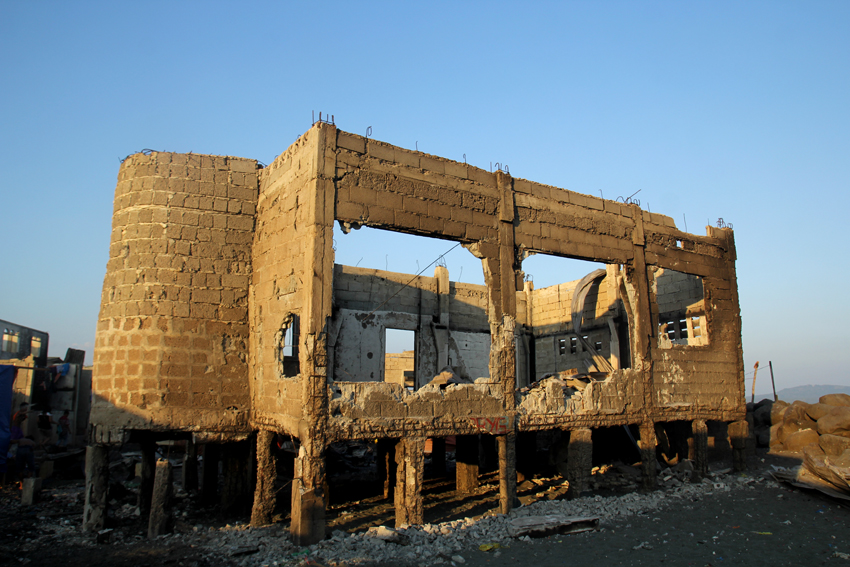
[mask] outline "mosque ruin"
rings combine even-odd
[[[426,440],[457,439],[457,488],[477,486],[477,435],[496,437],[500,484],[499,511],[510,512],[516,497],[517,436],[556,429],[569,433],[569,481],[577,494],[587,479],[592,429],[636,424],[646,487],[655,485],[655,450],[676,424],[688,427],[698,467],[704,467],[708,421],[727,424],[737,467],[742,467],[747,425],[733,230],[708,226],[705,237],[678,231],[671,218],[627,204],[572,192],[350,134],[320,120],[267,167],[245,158],[157,152],[130,155],[120,167],[114,202],[113,227],[95,346],[85,520],[87,527],[101,528],[106,514],[107,449],[133,440],[144,447],[143,490],[152,496],[157,467],[152,446],[161,440],[186,440],[189,458],[203,445],[206,470],[221,461],[225,477],[222,499],[236,506],[253,487],[253,523],[268,523],[274,504],[275,462],[270,448],[278,435],[293,439],[295,450],[290,527],[295,543],[310,544],[325,537],[326,448],[337,440],[377,440],[385,473],[394,465],[396,523],[423,523],[422,483]],[[419,276],[335,264],[333,242],[334,223],[349,231],[364,226],[456,241],[481,260],[486,286],[455,282],[444,267]],[[537,289],[523,278],[522,261],[533,253],[594,261],[606,265],[578,281]],[[386,353],[386,329],[413,331],[416,345],[407,353]]]

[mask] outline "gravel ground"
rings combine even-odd
[[[606,496],[594,495],[573,500],[544,500],[522,506],[509,516],[489,515],[403,529],[377,528],[352,533],[337,531],[321,543],[301,550],[290,544],[284,523],[256,530],[240,524],[214,526],[178,512],[177,533],[148,542],[138,530],[115,529],[100,536],[82,533],[79,527],[82,493],[79,482],[45,491],[43,504],[23,509],[17,503],[15,489],[7,488],[0,493],[0,565],[31,565],[84,564],[90,567],[109,566],[179,565],[216,567],[222,565],[264,566],[445,565],[495,566],[530,562],[534,565],[615,565],[793,565],[850,565],[850,510],[834,500],[777,483],[768,475],[773,459],[755,460],[749,474],[714,473],[699,483],[681,482],[665,473],[666,482],[657,491]],[[599,517],[598,531],[533,539],[509,536],[510,521],[519,517],[554,514]],[[133,508],[118,509],[118,523],[133,524]]]

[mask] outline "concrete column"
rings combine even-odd
[[[432,473],[435,478],[441,478],[445,476],[446,472],[446,443],[445,438],[432,438],[432,450],[431,455]]]
[[[257,435],[256,444],[257,466],[257,475],[251,519],[251,525],[255,527],[263,526],[272,523],[274,509],[276,502],[276,495],[274,486],[277,475],[277,465],[272,446],[274,439],[274,433],[266,430],[260,430]]]
[[[172,467],[167,459],[161,459],[156,462],[154,484],[148,524],[148,539],[154,539],[160,535],[170,533],[173,522],[171,511],[171,500],[173,491],[172,472]]]
[[[463,493],[470,493],[479,487],[479,444],[477,435],[460,435],[456,437],[456,491]]]
[[[87,531],[99,531],[105,527],[107,512],[107,499],[109,472],[108,467],[108,447],[101,445],[87,446],[85,463],[86,481],[85,501],[83,519],[83,529]]]
[[[395,490],[395,503],[396,527],[407,525],[423,525],[424,510],[421,491],[424,475],[424,452],[425,438],[406,438],[399,441],[396,448],[397,480]]]
[[[219,446],[216,444],[204,444],[202,475],[201,502],[207,506],[213,505],[218,501],[219,465]]]
[[[583,428],[570,431],[567,462],[568,498],[572,499],[578,497],[587,490],[591,478],[592,464],[592,429]]]
[[[728,427],[728,431],[732,447],[733,468],[737,472],[745,471],[747,467],[746,462],[746,447],[749,434],[749,423],[745,420],[730,423]]]
[[[704,420],[693,420],[692,425],[694,455],[693,455],[695,471],[698,477],[704,477],[708,471],[708,434],[707,425]]]
[[[396,480],[395,447],[397,440],[393,439],[378,439],[377,458],[378,478],[384,499],[389,499],[393,497]]]
[[[183,489],[188,493],[194,492],[198,490],[198,470],[197,447],[191,438],[187,443],[183,461],[182,474],[182,481]]]
[[[657,463],[656,448],[657,442],[654,425],[651,421],[640,424],[640,446],[642,469],[642,484],[644,489],[651,490],[656,487],[657,475],[656,461]]]
[[[141,454],[141,476],[140,487],[137,501],[140,511],[140,515],[142,519],[147,517],[151,508],[151,502],[154,485],[154,479],[156,468],[156,450],[157,446],[154,440],[150,437],[146,437],[140,441]]]
[[[508,514],[513,508],[517,499],[516,454],[516,433],[510,433],[506,435],[501,435],[497,437],[498,442],[499,462],[499,483],[500,487],[499,510],[501,514]]]
[[[308,456],[303,444],[299,451],[299,455],[295,460],[295,472],[292,484],[292,519],[290,529],[294,544],[301,546],[311,545],[320,541],[325,538],[325,519],[326,497],[324,490],[325,478],[325,463],[324,456],[314,457]]]

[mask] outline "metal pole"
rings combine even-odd
[[[754,403],[755,393],[755,388],[757,373],[759,367],[759,363],[758,360],[755,364],[754,369],[754,373],[752,391],[752,403]]]
[[[773,370],[772,365],[772,361],[769,361],[769,365],[771,377],[772,386],[774,395],[774,401],[778,401],[778,398],[776,392],[774,378]]]

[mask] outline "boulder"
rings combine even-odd
[[[767,425],[771,425],[771,418],[773,402],[766,400],[767,402],[757,407],[753,413],[754,421],[756,427]]]
[[[820,397],[818,402],[828,405],[840,407],[850,407],[850,395],[841,393],[839,394],[828,394]]]
[[[810,404],[803,402],[795,401],[785,412],[783,421],[786,423],[793,423],[799,425],[799,429],[816,428],[816,421],[809,417],[808,412]]]
[[[780,447],[783,441],[780,438],[781,432],[780,430],[782,426],[781,423],[771,426],[770,431],[770,437],[769,444],[771,448]]]
[[[846,468],[850,468],[850,449],[846,450],[840,455],[836,457],[830,457],[829,462],[834,466],[846,469]]]
[[[783,442],[784,449],[788,451],[800,451],[808,445],[813,444],[818,446],[818,451],[822,452],[818,445],[818,433],[813,429],[807,428],[795,432],[787,436]]]
[[[850,406],[846,407],[836,407],[833,411],[822,417],[817,422],[817,431],[821,434],[832,434],[846,436],[850,436]]]
[[[769,447],[771,438],[771,428],[765,427],[759,427],[756,431],[756,435],[757,443],[758,447]]]
[[[776,438],[779,443],[784,443],[785,439],[790,435],[804,428],[798,424],[794,422],[790,421],[784,421],[778,426]]]
[[[829,434],[822,434],[819,438],[819,444],[827,456],[838,456],[850,449],[850,438],[846,437]]]
[[[771,412],[771,425],[775,425],[779,424],[783,421],[785,412],[786,412],[789,405],[788,403],[780,400],[776,402],[772,405]]]
[[[821,403],[816,403],[814,404],[810,404],[807,410],[807,415],[812,419],[816,421],[831,412],[836,406],[832,406],[827,404]]]

